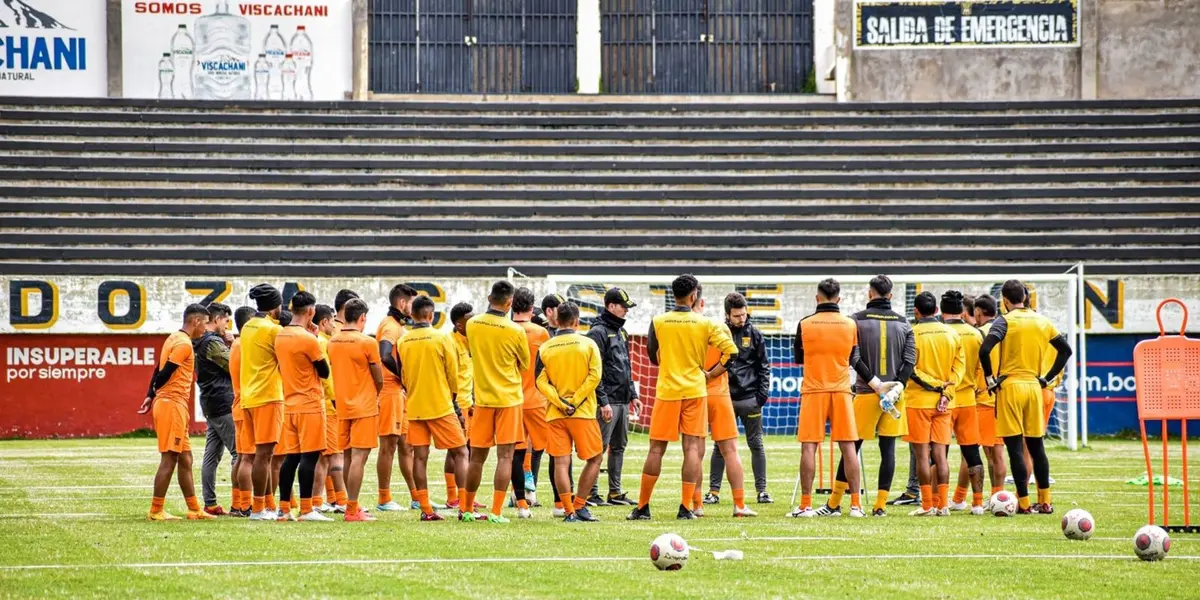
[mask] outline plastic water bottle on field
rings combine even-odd
[[[175,98],[186,99],[193,99],[192,74],[194,63],[195,44],[192,36],[188,33],[186,25],[180,24],[171,40],[171,52],[174,69],[176,76],[174,80],[173,90]]]
[[[268,100],[268,89],[270,81],[271,70],[265,54],[260,53],[254,65],[254,80],[255,84],[254,95],[254,100]]]
[[[162,57],[158,64],[158,79],[159,85],[158,98],[163,99],[171,99],[173,96],[173,87],[175,76],[175,72],[171,52],[162,53]]]
[[[314,96],[312,88],[313,46],[311,39],[307,34],[305,26],[301,25],[297,29],[289,44],[289,51],[296,65],[297,75],[295,90],[296,99],[308,101],[313,100]]]

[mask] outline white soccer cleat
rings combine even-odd
[[[816,511],[809,507],[798,507],[788,514],[788,517],[795,518],[814,518],[818,516]]]
[[[336,510],[336,506],[328,503],[324,503],[318,507],[314,507],[314,511],[322,513],[331,513]]]
[[[754,517],[758,516],[758,513],[748,507],[744,507],[740,508],[735,507],[733,513],[733,517],[738,518]]]
[[[533,515],[531,510],[527,508],[518,508],[517,515],[518,519],[532,519]]]
[[[985,515],[987,511],[983,506],[971,506],[970,513],[977,516],[981,515]]]
[[[948,507],[950,511],[965,511],[969,510],[970,506],[964,501],[962,502],[954,502],[950,503]]]
[[[567,514],[565,510],[566,509],[555,507],[552,512],[552,516],[555,518],[564,518]]]
[[[303,521],[326,522],[333,522],[334,520],[314,510],[310,512],[302,515],[294,520]]]
[[[840,505],[837,509],[828,506],[828,504],[824,504],[815,511],[816,515],[822,517],[840,517],[842,514]]]
[[[909,516],[918,517],[937,516],[938,512],[936,508],[932,508],[927,510],[923,508],[917,508],[917,509],[909,513]]]
[[[848,514],[849,518],[865,518],[866,514],[861,507],[851,507]]]
[[[382,512],[386,512],[403,511],[409,510],[409,508],[393,501],[391,501],[385,504],[376,505],[376,509]]]
[[[937,512],[936,516],[943,517],[948,517],[951,513],[949,508],[941,508],[936,511]]]
[[[692,511],[692,515],[698,518],[706,516],[702,507],[699,507]]]
[[[296,522],[297,518],[291,511],[283,512],[282,511],[278,513],[277,521],[284,522]]]
[[[255,521],[276,521],[278,518],[278,514],[274,511],[265,509],[256,513],[252,513],[248,518],[248,520]]]

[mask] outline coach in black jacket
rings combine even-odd
[[[767,491],[766,456],[763,442],[762,409],[770,395],[771,368],[762,334],[749,322],[746,299],[740,293],[731,293],[725,299],[726,324],[739,351],[728,365],[730,395],[733,401],[735,411],[744,429],[751,452],[755,486],[759,503],[769,503],[773,501]],[[715,504],[725,470],[725,461],[718,447],[714,443],[710,467],[710,492],[706,500]]]
[[[630,405],[637,402],[637,395],[633,384],[628,345],[628,335],[624,328],[628,311],[636,306],[625,291],[617,288],[607,290],[604,298],[605,308],[591,326],[587,334],[599,347],[602,363],[602,379],[596,391],[599,406],[608,404],[612,409],[612,419],[606,422],[597,414],[600,424],[605,448],[608,452],[607,470],[609,485],[608,498],[599,497],[598,482],[592,490],[588,503],[596,505],[615,505],[630,506],[636,503],[628,499],[620,487],[625,447],[627,447]]]
[[[200,406],[207,423],[205,450],[202,462],[202,496],[206,512],[218,516],[226,514],[217,502],[215,486],[217,469],[224,453],[228,452],[236,469],[237,454],[235,446],[235,430],[232,416],[233,390],[231,376],[229,372],[229,346],[233,338],[226,330],[232,310],[224,304],[213,302],[208,307],[210,319],[207,331],[202,337],[193,342],[196,378],[200,391]]]

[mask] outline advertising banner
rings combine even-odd
[[[5,0],[0,3],[0,96],[21,96],[107,97],[107,33],[105,3],[98,0]]]
[[[1079,46],[1079,0],[973,0],[930,2],[863,0],[855,3],[855,47],[861,49],[884,48],[930,48],[964,46],[1034,47]]]
[[[352,87],[351,0],[326,0],[319,2],[275,2],[224,0],[163,1],[122,0],[124,97],[145,98],[223,100],[342,100]]]

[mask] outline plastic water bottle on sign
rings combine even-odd
[[[296,94],[296,99],[308,101],[315,99],[312,87],[313,44],[306,31],[306,27],[302,25],[297,27],[297,29],[289,44],[289,50],[296,65],[297,77],[295,86]]]
[[[268,88],[268,98],[277,100],[285,98],[285,88],[282,76],[282,67],[287,55],[287,45],[277,25],[271,25],[263,43],[263,50],[271,70],[270,82]]]
[[[175,76],[174,66],[171,57],[171,53],[167,52],[162,55],[158,65],[158,80],[159,84],[158,99],[171,99],[173,96],[173,87]]]
[[[240,99],[249,99],[252,94],[250,63],[251,52],[249,20],[230,13],[228,0],[217,0],[215,13],[198,18],[195,24],[195,57],[193,73],[193,92],[196,98],[221,100]]]
[[[281,67],[281,77],[283,85],[283,100],[296,100],[297,67],[292,54],[289,53],[285,55],[285,59]]]
[[[174,71],[176,75],[174,80],[173,91],[175,98],[186,99],[193,99],[193,89],[192,76],[194,64],[195,44],[192,36],[188,33],[186,25],[180,24],[171,40],[171,53]]]
[[[271,70],[265,54],[260,53],[254,65],[254,80],[255,84],[254,95],[254,100],[268,100],[268,89],[270,78]]]

